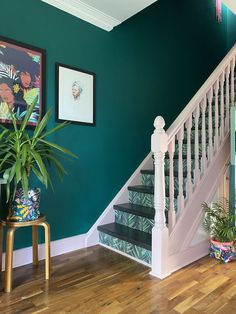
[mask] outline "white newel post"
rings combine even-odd
[[[152,230],[152,269],[150,274],[162,279],[169,275],[170,273],[168,265],[169,231],[166,225],[165,212],[165,187],[164,164],[164,160],[168,145],[168,138],[165,132],[164,127],[165,123],[164,119],[160,115],[155,119],[154,124],[155,129],[151,139],[151,149],[154,154],[155,179],[154,188],[154,205],[155,211],[154,226]]]

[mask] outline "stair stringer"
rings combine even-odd
[[[128,202],[129,198],[128,190],[128,186],[141,184],[141,180],[140,171],[144,169],[149,169],[153,167],[153,163],[152,152],[150,152],[146,157],[121,189],[114,198],[109,204],[88,232],[85,241],[85,247],[89,247],[95,245],[99,243],[99,233],[97,229],[99,225],[107,224],[111,223],[115,221],[115,216],[113,207],[115,204],[124,203]]]
[[[170,271],[172,272],[208,254],[209,250],[209,241],[205,240],[191,246],[191,243],[202,221],[203,215],[201,205],[204,202],[211,202],[213,199],[222,181],[225,172],[228,166],[227,164],[230,157],[230,140],[228,135],[225,141],[221,146],[217,154],[206,172],[205,176],[199,183],[191,198],[178,220],[173,230],[170,235],[169,242],[169,263]]]

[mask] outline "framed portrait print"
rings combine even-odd
[[[95,125],[95,74],[91,72],[86,71],[73,67],[58,63],[56,63],[56,78],[57,86],[56,90],[57,106],[56,114],[57,121],[70,121],[71,123],[75,123],[93,126]]]
[[[34,110],[29,120],[28,125],[29,126],[35,127],[44,113],[45,95],[45,62],[46,54],[45,50],[31,46],[0,36],[0,122],[6,125],[12,125],[12,121],[11,117],[13,113],[16,118],[18,124],[22,123],[23,119],[31,105],[35,104]]]

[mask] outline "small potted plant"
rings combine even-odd
[[[5,180],[6,184],[6,201],[9,206],[9,214],[7,219],[11,221],[18,221],[18,222],[34,220],[38,218],[40,214],[39,209],[39,202],[40,188],[33,189],[29,187],[30,178],[32,174],[47,188],[49,183],[52,187],[52,184],[48,170],[49,166],[54,165],[61,179],[66,172],[59,160],[62,155],[69,155],[73,157],[78,157],[68,150],[58,145],[47,140],[47,136],[65,127],[67,123],[60,124],[50,130],[45,130],[51,114],[51,109],[46,113],[34,130],[29,132],[26,127],[36,104],[35,100],[30,106],[21,124],[18,124],[17,119],[14,114],[10,112],[13,128],[9,130],[0,124],[2,131],[0,134],[0,172]]]
[[[224,199],[214,202],[209,205],[203,202],[202,207],[205,214],[203,222],[203,226],[207,233],[210,235],[211,239],[210,256],[218,259],[225,263],[235,259],[236,254],[235,253],[234,243],[236,239],[235,215],[231,215],[231,210],[230,205],[228,200],[224,198]]]

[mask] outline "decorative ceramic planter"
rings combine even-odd
[[[236,254],[234,244],[233,242],[219,242],[212,239],[211,238],[210,255],[210,256],[220,260],[221,261],[225,263],[227,263],[233,260],[234,259],[236,259]]]
[[[21,188],[16,191],[15,199],[12,202],[11,209],[10,207],[8,218],[7,216],[8,221],[17,222],[22,222],[36,220],[40,215],[39,209],[40,193],[40,189],[38,188],[30,189],[28,192],[28,199],[26,200],[23,189]]]

